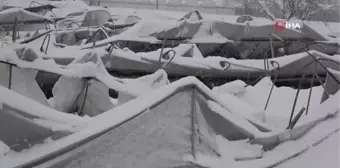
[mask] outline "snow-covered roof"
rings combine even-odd
[[[46,21],[52,23],[53,23],[53,21],[46,17],[30,12],[27,11],[21,8],[11,8],[1,11],[0,12],[0,23],[7,23],[14,24],[15,19],[17,19],[18,22],[26,22],[39,21],[42,23],[44,23]]]

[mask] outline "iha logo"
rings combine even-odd
[[[276,30],[294,29],[302,29],[303,25],[301,22],[293,22],[282,20],[279,20],[275,21],[275,22],[274,26]]]

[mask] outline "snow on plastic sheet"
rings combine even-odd
[[[239,131],[246,134],[250,137],[256,137],[260,134],[261,134],[259,130],[253,125],[251,124],[245,119],[240,116],[236,113],[231,113],[216,103],[212,101],[208,101],[207,103],[210,109],[214,112],[220,115],[226,119],[228,121],[232,123],[235,127],[229,129],[240,129]]]
[[[160,60],[162,64],[168,65],[168,70],[175,71],[176,68],[187,68],[187,72],[189,68],[198,68],[202,71],[210,70],[209,71],[215,70],[219,72],[225,73],[240,72],[264,72],[263,60],[237,60],[232,58],[214,57],[200,58],[202,57],[188,57],[180,55],[186,51],[183,46],[172,48],[164,48],[163,53],[173,50],[177,53],[174,57],[172,52],[169,53],[168,58],[161,58]],[[118,50],[114,52],[114,56],[120,57],[124,57],[124,59],[131,59],[137,61],[141,63],[149,62],[149,64],[156,66],[160,63],[159,60],[161,49],[154,51],[145,53],[143,52],[135,53],[131,51],[127,50]],[[310,57],[307,53],[301,53],[299,54],[295,54],[283,57],[269,59],[269,62],[274,61],[278,62],[282,70],[284,68],[297,63],[305,58]],[[314,51],[309,51],[313,54],[317,54],[327,59],[338,61],[340,57],[331,57],[327,55]],[[272,71],[278,68],[274,65],[268,67]],[[292,70],[286,69],[283,73],[287,75]],[[299,67],[295,67],[297,71]]]
[[[1,141],[0,142],[0,168],[6,168],[7,166],[7,160],[4,156],[10,151],[10,149],[6,144]]]
[[[43,16],[30,12],[27,11],[23,9],[19,8],[11,8],[1,11],[0,12],[0,21],[3,22],[10,22],[14,23],[15,19],[16,17],[18,21],[26,21],[43,20],[47,20],[51,21],[51,20]]]
[[[245,90],[246,83],[240,80],[236,80],[236,81],[229,82],[217,87],[215,87],[212,89],[213,93],[218,94],[216,95],[230,94],[236,94],[243,93],[246,89]]]
[[[321,104],[310,109],[310,110],[307,116],[303,116],[297,124],[297,126],[312,122],[314,120],[321,119],[325,117],[326,116],[331,116],[340,111],[340,107],[339,103],[340,99],[340,91],[338,91],[335,95],[331,96],[331,97]]]
[[[77,78],[89,77],[96,78],[110,88],[118,91],[122,91],[134,95],[138,95],[139,91],[138,88],[128,87],[121,82],[116,78],[111,76],[106,70],[99,53],[95,50],[91,51],[80,57],[76,57],[71,64],[65,66],[56,64],[53,59],[42,59],[43,55],[27,47],[20,45],[14,50],[11,48],[1,49],[0,51],[3,51],[3,57],[0,57],[2,60],[16,64],[20,68],[34,69],[63,75],[70,77],[79,77]],[[25,61],[18,57],[21,55],[28,55],[30,61]],[[22,53],[28,53],[30,54],[19,54]]]
[[[60,1],[52,2],[52,5],[56,6],[58,8],[53,9],[53,15],[55,14],[58,17],[64,17],[69,14],[75,12],[81,11],[85,11],[89,9],[90,7],[82,0],[63,0],[65,1]],[[47,13],[46,15],[48,16],[52,14],[52,13]]]
[[[6,95],[8,96],[2,97],[4,96],[0,96],[0,103],[3,103],[11,107],[15,108],[28,114],[34,116],[38,118],[44,119],[48,121],[53,121],[62,124],[67,124],[75,126],[80,125],[88,121],[84,118],[70,114],[63,113],[59,111],[53,109],[47,106],[41,104],[33,100],[19,94],[1,86],[0,87],[0,95]]]
[[[75,112],[75,107],[83,107],[81,113],[88,116],[93,117],[114,107],[109,96],[109,88],[104,84],[100,82],[92,80],[85,83],[85,81],[81,79],[73,78],[63,76],[59,78],[59,79],[54,86],[52,90],[53,96],[54,94],[53,100],[52,107],[58,110],[69,113]]]
[[[3,5],[17,7],[26,8],[30,7],[30,6],[32,2],[31,1],[21,0],[3,0],[1,1]],[[38,4],[37,3],[38,3],[43,5],[47,5],[52,3],[51,2],[47,0],[34,0],[36,3],[34,4],[32,4],[33,6]]]
[[[258,156],[259,158],[255,159],[245,160],[237,162],[233,161],[235,155],[238,155],[240,149],[243,149],[239,145],[243,143],[242,141],[234,143],[229,143],[229,150],[222,154],[220,159],[208,157],[198,157],[199,160],[193,161],[203,166],[209,166],[215,168],[221,168],[225,166],[239,168],[249,168],[247,167],[258,168],[271,167],[275,166],[281,168],[292,167],[288,165],[293,165],[293,167],[313,167],[315,166],[310,166],[311,160],[309,160],[321,154],[315,151],[318,150],[323,151],[321,155],[327,156],[330,155],[336,155],[321,160],[317,159],[318,165],[328,165],[328,167],[335,168],[339,165],[338,159],[339,153],[337,148],[334,150],[326,150],[327,148],[339,146],[338,136],[339,126],[339,117],[338,114],[331,118],[325,119],[320,122],[302,137],[294,141],[286,141],[270,151],[265,152],[261,152],[260,146],[252,148],[253,156]],[[248,143],[244,143],[246,148],[251,149]],[[231,150],[232,149],[237,149],[237,151]],[[326,163],[325,160],[330,161]],[[226,143],[224,139],[224,145]]]
[[[286,87],[278,87],[274,86],[268,105],[266,110],[264,110],[271,88],[273,84],[269,78],[263,78],[254,86],[247,86],[246,88],[244,83],[240,81],[236,81],[224,84],[224,85],[214,88],[213,92],[217,94],[225,103],[238,101],[241,105],[236,108],[241,109],[249,114],[263,118],[265,122],[275,127],[282,129],[287,127],[288,121],[292,110],[294,99],[296,95],[297,89]],[[294,112],[294,116],[299,112],[302,107],[307,107],[308,97],[309,97],[310,89],[301,89]],[[323,89],[322,86],[317,86],[312,88],[312,92],[309,110],[320,105],[321,97],[323,93]]]
[[[283,128],[287,127],[287,126],[297,91],[297,89],[293,89],[288,87],[278,87],[274,86],[271,96],[269,100],[267,108],[265,112],[265,118],[266,122],[278,128]],[[239,98],[247,102],[255,107],[260,109],[264,109],[270,92],[270,90],[273,84],[271,80],[267,78],[264,78],[257,84],[254,87],[250,86],[247,87],[245,92],[241,95],[239,95]],[[309,89],[301,89],[299,95],[294,112],[294,116],[298,114],[302,107],[307,107],[308,100],[310,91]],[[312,92],[309,109],[311,109],[316,106],[320,104],[321,97],[323,93],[323,89],[322,86],[312,87]]]
[[[167,73],[162,69],[158,70],[154,73],[150,75],[143,76],[136,79],[124,79],[120,80],[123,81],[127,86],[137,88],[142,92],[140,93],[145,93],[150,91],[153,89],[157,89],[166,85],[170,83],[168,79]]]
[[[143,76],[136,79],[123,79],[120,81],[124,82],[127,87],[132,88],[139,91],[138,93],[136,92],[138,95],[132,95],[128,93],[119,93],[118,98],[118,104],[122,104],[134,98],[143,94],[146,94],[154,90],[164,86],[170,83],[168,79],[167,73],[162,69],[158,70],[154,73],[150,75]]]
[[[261,145],[253,145],[249,143],[248,144],[248,139],[235,141],[230,141],[221,136],[217,136],[217,142],[219,146],[219,148],[221,152],[222,157],[228,156],[238,161],[251,160],[255,159],[262,158],[264,152]]]
[[[340,145],[339,147],[340,141],[339,136],[340,138],[339,131],[337,133],[332,135],[319,145],[313,147],[309,150],[297,157],[291,159],[277,166],[277,168],[290,168],[299,165],[299,167],[308,167],[312,168],[313,167],[318,168],[323,167],[327,164],[327,168],[336,168],[340,167],[339,159],[340,155],[339,151]]]
[[[92,65],[86,65],[86,64],[81,67],[80,66],[76,67],[68,68],[68,67],[56,64],[54,60],[52,59],[46,59],[48,60],[43,59],[43,55],[24,45],[12,45],[14,46],[9,46],[5,48],[0,49],[0,50],[3,54],[2,58],[0,57],[3,61],[6,61],[14,64],[20,68],[34,69],[53,73],[68,75],[68,76],[81,77],[91,76],[91,74],[84,74],[84,72],[90,73],[93,71],[86,71],[86,69],[92,69],[90,68],[94,66]]]
[[[323,141],[328,138],[339,130],[339,114],[338,114],[330,118],[324,120],[316,124],[316,126],[309,131],[302,137],[295,141],[288,141],[280,145],[272,150],[273,151],[266,152],[263,160],[256,160],[246,163],[245,162],[243,166],[239,165],[241,167],[246,167],[250,165],[257,167],[269,167],[277,164],[287,159],[292,158],[298,154],[303,153],[295,158],[299,159],[300,156],[304,154],[304,152],[308,152],[312,148],[321,144],[325,142]],[[298,167],[306,167],[308,164],[308,162],[300,162],[301,165],[298,165]],[[329,163],[330,165],[339,164],[332,162],[334,163]],[[337,144],[332,144],[335,145]]]

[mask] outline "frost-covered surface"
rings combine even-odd
[[[339,142],[337,137],[339,128],[339,116],[336,112],[336,116],[320,123],[302,137],[294,141],[288,141],[281,144],[272,150],[263,153],[261,158],[260,150],[255,147],[250,148],[245,146],[234,146],[227,149],[220,159],[203,156],[197,158],[195,162],[207,167],[220,168],[227,166],[233,168],[251,167],[256,168],[273,167],[271,166],[284,167],[314,167],[314,165],[312,166],[310,160],[320,155],[323,155],[325,159],[321,160],[317,159],[318,165],[327,165],[327,167],[337,168],[339,164],[338,160],[339,154],[338,150]],[[251,153],[254,153],[253,158],[257,152],[258,159],[253,159],[246,161],[235,162],[235,157],[240,150],[244,150],[244,148],[251,149]],[[228,147],[228,142],[224,140],[223,143]],[[333,149],[327,151],[327,147],[332,147]],[[322,151],[322,153],[317,153],[318,151]],[[335,155],[330,157],[327,155]]]
[[[5,168],[7,164],[7,159],[6,161],[4,157],[10,150],[10,149],[6,144],[1,141],[0,142],[0,166],[1,168]]]
[[[43,145],[40,149],[37,148],[29,150],[28,153],[21,154],[13,154],[9,156],[10,162],[14,165],[19,165],[30,160],[44,156],[47,154],[60,149],[67,145],[72,144],[80,140],[95,134],[108,128],[118,124],[147,109],[156,103],[165,98],[169,95],[175,92],[180,88],[187,85],[196,85],[212,97],[216,97],[211,93],[210,93],[209,89],[197,80],[197,79],[189,77],[189,78],[180,80],[170,85],[167,85],[162,88],[156,90],[147,94],[142,95],[136,99],[130,101],[113,109],[108,111],[93,118],[85,126],[82,130],[52,143]],[[247,117],[248,120],[252,120],[251,118]]]
[[[1,1],[0,8],[3,4],[5,6],[18,7],[23,8],[34,7],[42,5],[52,5],[58,8],[53,9],[53,14],[50,12],[47,13],[46,16],[54,16],[54,14],[58,17],[63,17],[70,13],[74,12],[75,11],[83,11],[88,9],[89,7],[84,1],[80,0],[65,0],[59,1],[39,0],[34,0],[33,4],[32,1],[28,0],[1,0],[0,3]]]
[[[20,45],[15,47],[15,49],[9,47],[1,49],[4,55],[0,56],[0,60],[1,60],[16,64],[20,68],[34,69],[58,74],[63,75],[70,77],[74,77],[81,78],[86,77],[95,78],[102,82],[108,87],[115,90],[127,93],[134,95],[139,95],[139,88],[128,87],[123,83],[116,78],[111,76],[106,70],[101,58],[97,52],[91,51],[80,57],[77,57],[72,61],[76,63],[64,66],[55,63],[54,59],[48,59],[46,60],[42,58],[45,56],[38,52],[36,52],[28,47],[22,46]],[[31,61],[25,61],[21,59],[17,56],[16,50],[21,50],[24,52],[29,52],[31,57]],[[92,58],[97,61],[91,62],[77,63],[77,61],[82,59],[89,60]]]
[[[136,79],[124,79],[120,80],[123,81],[128,87],[135,88],[139,88],[139,92],[138,95],[146,94],[154,90],[162,87],[170,83],[168,79],[167,73],[162,69],[161,69],[150,75],[143,76]],[[117,104],[122,104],[132,99],[136,98],[136,95],[133,95],[125,93],[119,93],[118,100]]]
[[[0,91],[1,95],[8,95],[6,96],[1,96],[0,98],[0,102],[1,104],[5,104],[13,108],[17,109],[26,113],[32,116],[49,121],[56,122],[61,124],[80,125],[86,122],[87,120],[86,118],[82,118],[71,114],[63,113],[59,111],[53,109],[45,105],[43,105],[31,99],[12,91],[8,90],[8,89],[1,86],[0,87]]]
[[[326,139],[325,141],[318,145],[312,148],[299,156],[285,162],[278,166],[276,167],[279,168],[291,168],[296,166],[299,165],[312,168],[313,167],[317,168],[326,166],[330,168],[336,168],[340,167],[339,158],[340,154],[339,151],[340,145],[339,147],[340,141],[339,136],[340,138],[339,132],[337,132]]]
[[[194,78],[185,78],[168,86],[167,74],[162,70],[158,71],[154,74],[136,79],[119,79],[109,76],[100,60],[103,55],[102,48],[91,51],[87,50],[80,51],[77,47],[71,47],[63,49],[51,48],[47,55],[41,53],[36,55],[39,57],[32,62],[25,62],[13,56],[14,52],[10,46],[1,50],[0,60],[12,62],[23,68],[46,70],[72,77],[95,77],[110,87],[126,93],[130,101],[95,117],[89,119],[59,112],[0,86],[0,95],[11,95],[0,98],[0,102],[19,109],[42,119],[34,119],[35,123],[54,130],[69,130],[76,133],[56,141],[49,140],[44,144],[35,146],[28,150],[18,153],[11,152],[5,158],[10,162],[9,168],[43,156],[118,124],[145,110],[185,85],[196,85],[214,100],[208,103],[211,109],[225,118],[233,122],[241,128],[256,137],[265,138],[279,134],[287,125],[296,90],[289,88],[280,88],[274,87],[272,97],[265,112],[264,107],[272,84],[266,77],[253,87],[249,86],[245,88],[245,84],[239,80],[214,89],[213,93]],[[339,92],[320,105],[320,99],[323,91],[321,87],[314,87],[308,115],[301,118],[296,127],[303,127],[311,123],[318,125],[303,137],[295,141],[287,141],[271,151],[263,152],[259,145],[250,145],[246,140],[238,141],[229,141],[221,137],[217,139],[222,155],[221,159],[198,156],[197,161],[205,165],[209,165],[213,168],[221,167],[265,167],[275,164],[306,150],[302,155],[279,166],[286,167],[309,167],[319,164],[321,166],[328,165],[333,168],[338,167],[333,163],[338,163],[339,153],[334,150],[335,146],[339,144],[338,133],[331,136],[319,145],[315,143],[339,129],[338,125],[339,121],[337,117],[322,121],[328,115],[332,115],[339,110]],[[172,65],[211,70],[224,70],[219,63],[224,60],[232,63],[231,70],[241,70],[245,71],[258,70],[263,70],[263,60],[239,60],[220,58],[203,58],[194,46],[193,56],[184,56],[192,45],[182,45],[174,49],[177,55],[173,60]],[[158,58],[161,50],[149,53],[137,53],[124,49],[113,49],[113,56],[136,61],[149,65],[158,65]],[[125,8],[124,10],[112,10],[118,14],[134,14],[146,18],[152,18],[174,20],[181,18],[182,13],[161,12],[148,13],[141,10],[130,12]],[[41,60],[42,57],[57,58],[74,58],[78,61],[86,55],[98,60],[97,64],[88,63],[66,66],[57,65],[53,60]],[[60,12],[56,15],[63,16],[76,10],[85,10],[88,6],[76,4],[71,5],[72,1],[60,2]],[[306,54],[298,54],[274,59],[283,67],[306,56]],[[309,90],[302,90],[295,111],[295,115],[307,102]],[[318,160],[320,151],[325,157],[327,152],[335,158],[327,160],[322,157],[323,161],[331,161],[327,163],[319,162],[314,164],[310,160]],[[236,20],[237,16],[219,16],[208,15],[204,17],[220,17],[232,21]],[[27,46],[32,47],[34,52],[38,53],[40,41]],[[271,131],[271,133],[261,133],[255,126]],[[112,104],[119,104],[119,99],[110,99]],[[333,56],[332,60],[339,61],[340,56]],[[72,127],[82,125],[82,131]],[[161,59],[163,64],[168,61]],[[306,162],[313,165],[305,166]],[[249,160],[240,162],[234,160]],[[255,21],[254,24],[263,24]],[[0,142],[0,155],[2,146]],[[270,67],[272,71],[276,67]],[[289,136],[293,134],[287,131]],[[127,38],[135,38],[131,36]]]
[[[258,125],[266,126],[249,115],[243,112],[238,113],[234,110],[230,110],[231,102],[228,104],[215,96],[209,89],[195,79],[188,77],[190,78],[182,79],[162,88],[139,97],[100,115],[91,119],[85,128],[76,133],[72,134],[53,143],[43,145],[39,148],[32,149],[23,154],[12,154],[7,158],[14,164],[19,164],[35,158],[40,157],[59,149],[66,145],[71,144],[85,138],[118,124],[147,109],[155,103],[163,99],[180,88],[186,85],[195,85],[197,86],[225,109],[231,112],[244,118],[254,124]],[[332,119],[319,123],[317,127],[313,129],[314,133],[308,133],[309,136],[293,143],[284,143],[286,151],[279,150],[280,148],[273,150],[272,153],[265,154],[263,159],[253,161],[236,163],[237,167],[249,165],[254,165],[259,168],[265,165],[271,165],[296,154],[308,148],[318,140],[323,138],[323,136],[329,134],[338,128],[338,120]],[[246,155],[242,152],[234,156],[236,158],[251,158],[260,156],[261,153],[256,146],[253,147],[245,145],[236,145],[237,146],[243,146],[244,150],[249,150],[255,152],[251,155]],[[297,143],[305,144],[296,149]],[[325,102],[334,102],[334,99],[330,99]],[[277,134],[274,132],[265,136],[270,136],[270,134]],[[328,115],[323,113],[323,118]],[[315,122],[315,117],[311,121]],[[223,159],[218,161],[223,163]],[[311,114],[315,112],[312,109]],[[316,134],[321,131],[321,133],[317,135]],[[234,104],[235,108],[238,106]],[[330,112],[334,114],[334,111]],[[292,149],[288,151],[287,149]],[[339,96],[337,95],[333,97]],[[238,143],[242,144],[242,142]]]
[[[161,64],[168,64],[166,70],[169,74],[192,75],[199,72],[201,76],[205,76],[215,72],[219,72],[218,75],[222,76],[226,75],[235,76],[240,76],[251,72],[256,73],[264,73],[265,71],[263,60],[237,60],[233,58],[215,57],[210,57],[202,58],[199,54],[194,57],[183,56],[181,54],[186,52],[188,48],[180,46],[173,48],[177,54],[173,57],[173,52],[169,52],[168,59],[161,58]],[[128,49],[121,49],[117,48],[112,50],[112,60],[111,67],[117,69],[124,69],[150,71],[155,68],[158,68],[160,63],[159,60],[161,49],[147,53],[141,52],[136,53]],[[312,60],[311,56],[306,53],[299,53],[276,58],[270,58],[268,62],[275,61],[280,65],[280,73],[287,76],[293,74],[309,62],[309,60]],[[315,51],[310,51],[311,54],[327,59],[338,61],[340,60],[340,56],[331,56]],[[121,66],[135,61],[138,64],[131,67]],[[269,70],[273,71],[277,69],[276,64],[269,66]],[[323,69],[318,69],[317,73],[325,73]],[[162,51],[164,53],[172,49],[171,48],[166,48]],[[295,65],[299,63],[299,67]],[[223,63],[225,63],[223,67]]]
[[[239,107],[241,107],[246,111],[255,116],[261,118],[269,124],[282,129],[287,126],[292,109],[295,96],[296,96],[297,89],[293,89],[288,87],[278,87],[274,86],[266,111],[264,110],[266,105],[267,99],[269,95],[272,84],[273,86],[271,79],[265,78],[260,81],[254,86],[250,86],[244,87],[247,85],[241,81],[237,81],[220,86],[213,89],[214,93],[218,94],[223,100],[227,101],[240,102]],[[313,87],[312,92],[309,109],[319,106],[321,102],[321,97],[323,93],[323,89],[321,85],[317,87]],[[304,89],[300,91],[300,92],[296,106],[294,112],[295,115],[300,111],[302,107],[306,107],[309,95],[310,89]]]
[[[19,8],[12,8],[8,9],[5,10],[1,11],[0,12],[0,20],[1,22],[10,23],[14,23],[16,17],[19,22],[28,21],[45,20],[52,22],[51,20],[46,17],[30,12],[27,11],[23,9]]]
[[[47,0],[35,0],[33,1],[38,2],[36,3],[31,5],[31,1],[21,0],[1,0],[1,4],[6,6],[19,7],[23,8],[27,8],[31,6],[32,7],[36,5],[37,5],[37,3],[44,5],[52,4],[51,3],[51,2]]]

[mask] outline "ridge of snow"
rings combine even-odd
[[[41,104],[33,100],[28,98],[8,89],[1,86],[0,87],[0,94],[3,95],[8,95],[6,96],[0,96],[0,104],[5,104],[13,108],[17,109],[35,117],[51,121],[54,121],[62,124],[66,124],[70,125],[75,126],[83,124],[88,121],[87,120],[87,119],[74,115],[60,112],[51,108]]]

